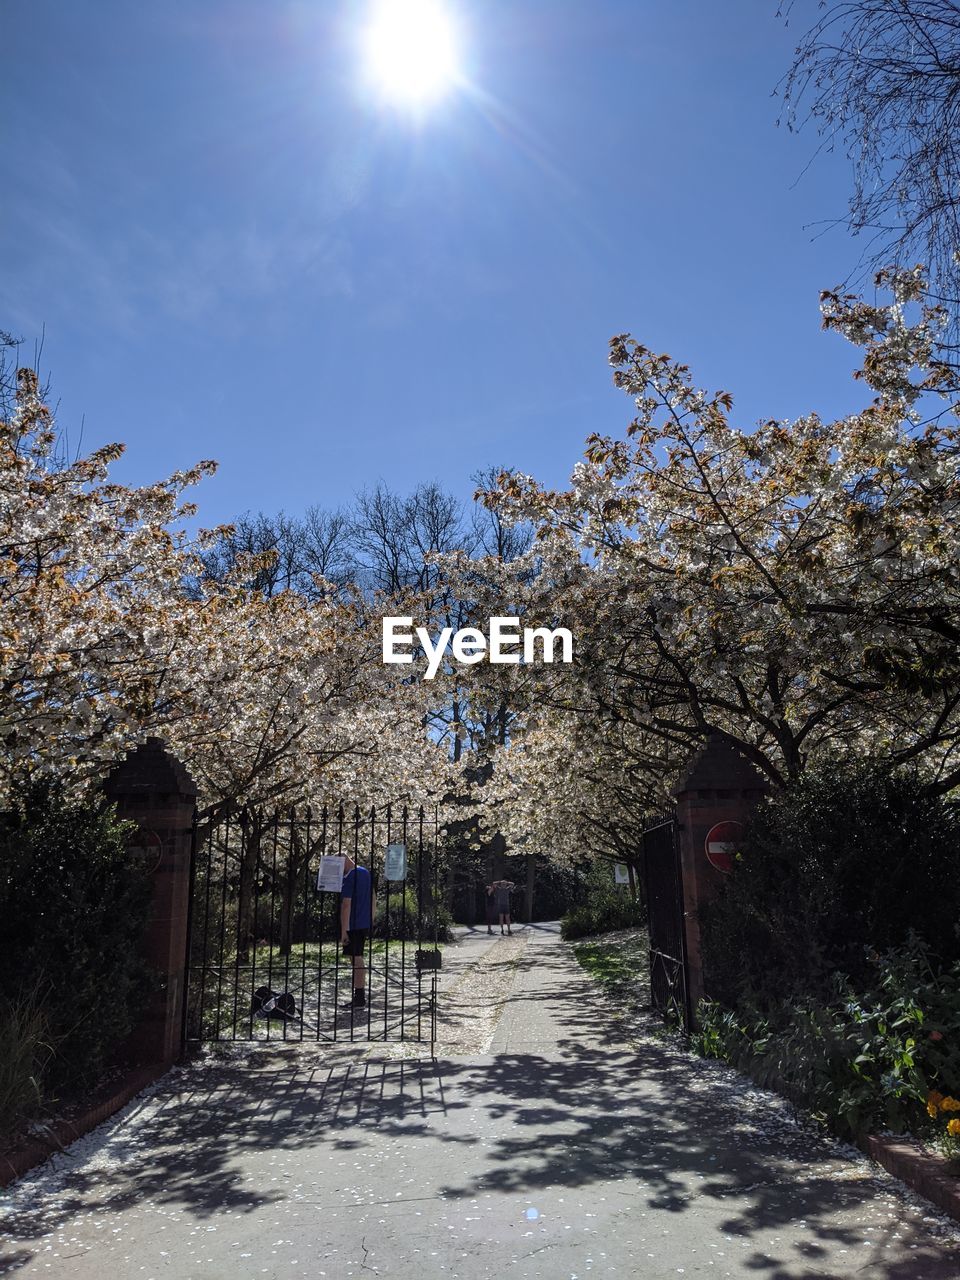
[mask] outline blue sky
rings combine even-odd
[[[814,1],[798,2],[791,30],[775,17],[775,0],[450,0],[462,32],[467,86],[416,119],[372,99],[359,73],[356,36],[368,6],[358,0],[211,0],[141,5],[122,0],[7,0],[5,11],[3,270],[0,274],[0,325],[23,337],[28,352],[45,327],[43,361],[72,441],[83,419],[85,447],[120,439],[129,447],[119,478],[144,483],[206,456],[219,460],[220,473],[196,492],[205,524],[251,509],[299,511],[312,502],[334,507],[380,478],[401,491],[434,478],[467,496],[473,470],[501,462],[561,484],[591,431],[619,432],[631,418],[631,403],[611,386],[606,340],[620,331],[687,361],[702,384],[732,390],[742,423],[816,409],[832,417],[862,404],[852,348],[819,330],[818,289],[838,283],[856,264],[860,247],[841,229],[818,235],[818,224],[844,213],[850,173],[844,157],[823,156],[805,171],[817,138],[776,127],[779,101],[772,95]]]

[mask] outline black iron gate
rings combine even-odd
[[[667,1019],[689,1029],[690,1019],[681,864],[675,820],[671,817],[643,833],[643,868],[649,925],[651,1004]]]
[[[386,807],[380,811],[332,809],[276,812],[243,809],[216,816],[200,812],[194,824],[187,974],[183,1015],[185,1042],[237,1041],[436,1040],[441,931],[438,912],[440,877],[437,814]],[[365,994],[362,1006],[354,997],[354,961],[340,947],[340,893],[320,886],[321,859],[345,856],[371,872],[378,914],[364,946]],[[338,863],[323,863],[324,883],[336,883]]]

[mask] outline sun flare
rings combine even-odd
[[[458,53],[456,33],[451,17],[439,0],[376,0],[364,36],[366,71],[371,83],[383,97],[401,104],[419,106],[440,97],[453,86],[458,77]]]

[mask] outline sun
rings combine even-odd
[[[459,76],[459,56],[456,31],[452,19],[440,0],[376,0],[363,36],[366,74],[371,84],[383,97],[400,105],[419,107],[440,97],[454,86]]]

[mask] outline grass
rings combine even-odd
[[[326,941],[322,944],[314,942],[306,943],[298,942],[294,943],[289,954],[290,970],[302,965],[305,955],[308,967],[318,965],[322,946],[323,960],[324,964],[333,963],[339,945],[332,941]],[[372,953],[374,957],[381,956],[388,947],[390,955],[400,954],[403,945],[400,940],[392,940],[388,943],[381,939],[374,938],[372,944]],[[258,972],[266,972],[271,959],[271,947],[268,944],[256,947],[255,960]],[[278,945],[274,944],[272,951],[272,963],[274,972],[283,971],[287,958],[280,951]],[[418,944],[414,941],[407,940],[405,946],[408,951],[416,950]],[[425,939],[422,944],[423,947],[432,947],[434,943]],[[370,955],[370,942],[364,948],[364,956]],[[235,958],[235,950],[230,958]]]
[[[610,990],[618,992],[644,986],[647,980],[648,968],[647,939],[645,933],[632,931],[628,935],[581,942],[574,945],[574,954],[579,964],[593,977]]]
[[[340,948],[337,942],[327,940],[322,942],[294,942],[288,955],[283,954],[278,944],[261,943],[251,950],[249,958],[240,964],[243,970],[255,964],[257,974],[267,975],[270,970],[274,976],[283,975],[288,964],[291,973],[302,969],[305,961],[307,970],[317,970],[322,958],[323,967],[334,965]],[[372,957],[382,957],[387,949],[391,958],[400,956],[404,950],[412,957],[418,946],[428,949],[434,948],[433,939],[424,937],[423,941],[391,939],[388,943],[381,939],[374,938],[372,943]],[[218,947],[214,938],[207,948],[206,961],[208,966],[220,965],[221,961]],[[236,948],[227,946],[223,951],[222,964],[226,969],[236,963]],[[202,955],[196,952],[192,959],[193,966],[201,966]],[[371,955],[369,940],[364,949],[364,957]],[[436,945],[441,951],[445,944],[439,941]],[[339,962],[345,963],[342,953]]]
[[[274,1039],[284,1035],[282,1025],[261,1020],[252,1014],[252,991],[268,985],[273,991],[290,990],[307,1028],[334,1023],[334,1008],[339,1008],[341,1018],[348,1009],[352,964],[331,939],[322,943],[316,942],[295,942],[288,956],[281,954],[278,946],[263,942],[251,950],[247,963],[238,963],[236,951],[225,950],[222,959],[215,948],[207,955],[205,968],[195,956],[191,979],[191,1037],[200,1034],[203,1039]],[[387,979],[393,988],[391,1006],[402,1007],[408,1020],[416,1017],[414,994],[419,991],[415,958],[418,942],[376,939],[364,949],[364,960],[372,961],[370,984],[380,987]],[[202,1033],[196,1022],[200,1012],[200,982],[203,986],[202,1009]],[[296,1039],[301,1035],[299,1024],[290,1024],[290,1035]],[[399,1006],[400,986],[407,988],[406,1005]],[[434,943],[425,937],[420,946],[432,951]],[[340,987],[339,1001],[333,989]]]

